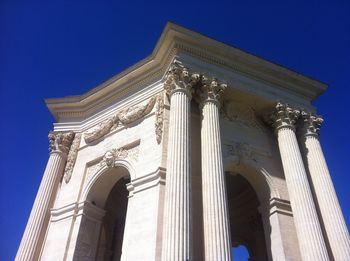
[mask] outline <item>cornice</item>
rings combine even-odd
[[[315,99],[326,90],[327,85],[283,67],[228,45],[169,22],[166,26],[151,55],[120,73],[88,92],[81,95],[62,98],[46,99],[45,101],[50,111],[58,122],[73,121],[81,121],[110,106],[118,99],[122,99],[135,92],[152,83],[162,79],[175,56],[180,52],[185,52],[196,58],[249,76],[260,81],[268,82],[273,85],[303,97],[307,100],[311,101]]]

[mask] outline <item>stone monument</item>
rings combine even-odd
[[[251,260],[350,260],[350,246],[349,235],[320,144],[319,133],[323,121],[311,102],[326,90],[327,85],[172,23],[168,23],[151,55],[130,68],[83,95],[79,96],[46,100],[47,106],[57,121],[49,135],[50,157],[15,260],[64,260],[183,261],[187,260],[226,261],[231,260],[231,248],[242,244],[247,248]]]

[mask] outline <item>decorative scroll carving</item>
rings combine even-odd
[[[227,87],[227,85],[221,82],[220,82],[215,78],[210,78],[205,75],[201,75],[201,76],[200,88],[197,89],[198,99],[199,103],[203,105],[205,102],[209,102],[209,101],[217,103],[219,105],[223,93]]]
[[[133,122],[145,116],[151,112],[153,108],[156,101],[156,97],[152,97],[147,104],[143,105],[138,105],[130,107],[121,111],[117,114],[117,116],[120,122],[125,125]]]
[[[59,133],[51,132],[48,134],[49,144],[49,149],[50,153],[55,152],[57,151],[62,152],[65,154],[68,154],[69,150],[75,135],[74,132],[63,133]]]
[[[233,122],[237,122],[244,125],[248,127],[259,129],[261,131],[266,131],[265,127],[263,125],[256,116],[255,111],[250,107],[244,104],[238,102],[226,101],[223,104],[222,113],[223,117]]]
[[[157,97],[157,103],[155,116],[155,131],[157,143],[160,144],[162,139],[163,129],[164,111],[164,102],[163,93],[160,93]]]
[[[103,122],[92,128],[84,133],[84,139],[87,144],[97,140],[104,136],[114,129],[118,126],[119,122],[125,125],[133,122],[145,116],[151,112],[153,108],[156,101],[156,97],[152,97],[147,104],[143,105],[138,105],[127,108],[120,111],[113,117]]]
[[[292,108],[287,104],[283,104],[279,102],[276,106],[275,108],[275,112],[271,115],[272,126],[277,130],[283,128],[290,128],[294,130],[295,130],[295,124],[300,115],[300,110],[299,110]]]
[[[200,75],[196,73],[190,73],[188,69],[181,62],[177,60],[175,60],[172,64],[166,76],[166,79],[164,84],[164,88],[168,96],[172,94],[177,91],[181,91],[185,93],[189,96],[191,97],[193,90],[193,86],[197,83],[198,83],[200,79]]]
[[[109,132],[113,126],[113,125],[118,124],[118,119],[117,117],[113,117],[113,118],[107,120],[101,123],[89,130],[84,133],[84,139],[86,143],[90,143],[102,137],[108,133],[110,133]]]
[[[72,143],[70,150],[68,154],[67,162],[65,167],[64,178],[65,182],[67,183],[70,181],[75,163],[78,151],[80,145],[81,137],[81,133],[77,133],[79,134],[75,134],[75,137]]]
[[[304,111],[303,110],[301,114],[303,122],[302,128],[304,136],[313,136],[318,137],[319,135],[320,128],[323,122],[323,121],[322,117],[314,115],[313,115],[310,113]]]

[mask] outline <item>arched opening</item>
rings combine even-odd
[[[263,261],[268,260],[264,231],[261,215],[258,210],[260,204],[256,193],[248,181],[240,174],[233,174],[226,172],[226,181],[228,201],[229,214],[232,245],[233,248],[240,246],[245,246],[249,255],[249,259],[237,259],[240,260],[246,260]]]
[[[98,257],[97,260],[119,261],[121,257],[125,223],[128,200],[128,192],[126,188],[126,184],[129,183],[129,180],[122,178],[115,184],[108,196],[104,209],[106,212],[104,217],[102,221],[97,254]]]
[[[81,217],[79,232],[76,245],[77,245],[74,255],[74,259],[81,260],[91,260],[120,261],[122,253],[124,234],[128,202],[128,191],[126,186],[130,181],[130,175],[128,169],[124,166],[116,162],[115,167],[109,168],[105,167],[95,174],[88,184],[86,190],[83,195],[84,202],[83,213]]]

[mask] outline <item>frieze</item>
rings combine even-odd
[[[258,156],[270,157],[271,155],[268,151],[258,148],[247,143],[243,142],[226,141],[223,145],[223,157],[224,159],[229,158],[233,158],[235,163],[238,165],[243,162],[253,162],[254,164],[258,162],[259,161],[259,157]]]
[[[72,143],[70,150],[68,154],[67,161],[65,168],[64,175],[64,179],[66,183],[69,183],[70,180],[72,175],[73,170],[76,160],[81,139],[81,133],[77,133],[79,134],[75,134],[75,137]]]
[[[256,114],[253,108],[242,103],[234,101],[224,101],[223,106],[221,112],[221,116],[225,119],[229,121],[238,123],[247,127],[256,129],[262,132],[266,132],[266,129],[264,125],[256,116]]]

